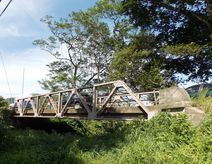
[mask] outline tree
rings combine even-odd
[[[162,74],[161,73],[161,69],[163,61],[163,59],[155,53],[153,47],[155,47],[155,38],[153,35],[145,34],[140,34],[140,35],[133,39],[132,43],[127,47],[116,53],[110,68],[110,78],[113,79],[122,79],[126,81],[134,90],[144,91],[156,89],[160,88],[165,85],[165,79],[164,79]],[[139,51],[138,49],[139,46]]]
[[[115,49],[115,51],[118,51],[124,48],[128,45],[130,41],[132,36],[136,35],[138,33],[138,29],[133,26],[129,21],[129,18],[122,13],[123,7],[121,3],[121,0],[98,0],[95,5],[87,10],[87,12],[98,17],[99,18],[110,26],[111,36],[113,40],[113,45]]]
[[[48,75],[49,77],[40,81],[41,86],[45,89],[54,91],[62,88],[83,86],[89,84],[97,76],[98,81],[104,79],[107,73],[108,67],[113,54],[113,48],[111,45],[111,41],[109,29],[108,25],[104,22],[100,22],[99,18],[89,14],[85,12],[80,11],[71,13],[67,19],[64,18],[57,21],[53,20],[53,17],[47,16],[41,20],[47,24],[52,34],[48,39],[44,40],[43,39],[34,41],[33,44],[38,46],[42,49],[48,52],[52,55],[58,60],[48,65],[50,73]],[[59,52],[61,45],[64,49],[64,52]]]
[[[160,69],[162,64],[161,58],[155,52],[156,47],[155,40],[154,36],[146,32],[140,32],[140,29],[134,26],[130,22],[128,16],[122,15],[123,7],[120,0],[102,0],[97,2],[95,6],[89,9],[88,12],[90,12],[109,22],[111,28],[113,40],[115,48],[114,56],[112,62],[110,66],[110,70],[108,80],[116,80],[120,79],[124,80],[133,88],[137,90],[148,90],[155,89],[164,84],[165,79],[163,77],[160,73]],[[139,51],[136,47],[140,47]]]
[[[208,1],[204,0],[197,1],[191,0],[184,1],[176,0],[161,0],[163,1],[155,0],[123,0],[122,4],[124,9],[123,8],[123,13],[130,17],[131,22],[137,27],[141,29],[149,32],[155,35],[157,44],[158,54],[164,58],[164,64],[161,71],[169,72],[168,75],[174,82],[180,79],[175,75],[179,74],[183,74],[187,76],[187,80],[195,80],[203,81],[207,80],[211,77],[212,73],[212,69],[211,34],[212,30],[211,21],[211,5]]]
[[[8,103],[4,98],[0,96],[0,131],[2,126],[3,128],[4,124],[6,124],[8,122],[9,118],[9,114],[10,114],[8,109],[9,107]]]
[[[63,88],[85,86],[91,83],[104,81],[108,79],[108,70],[115,53],[126,47],[129,43],[132,35],[133,36],[139,31],[131,25],[128,18],[122,14],[121,0],[100,0],[92,7],[85,11],[73,12],[65,19],[64,18],[57,21],[56,22],[52,16],[46,16],[42,21],[47,24],[52,34],[48,39],[43,39],[34,41],[34,44],[53,55],[57,60],[54,62],[47,65],[49,69],[48,78],[39,81],[43,88],[54,91]],[[66,52],[60,52],[61,45]]]

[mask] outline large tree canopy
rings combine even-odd
[[[118,52],[116,54],[112,62],[110,69],[110,78],[113,79],[122,79],[126,81],[133,89],[138,90],[148,90],[157,89],[165,85],[165,79],[164,79],[162,74],[160,74],[162,68],[163,60],[160,56],[155,53],[155,38],[153,35],[145,34],[140,34],[132,40],[130,45]]]
[[[56,20],[50,15],[41,20],[48,26],[52,34],[48,39],[35,40],[34,44],[47,51],[56,58],[56,61],[48,64],[49,74],[47,78],[40,81],[42,87],[49,90],[57,90],[62,88],[83,86],[91,83],[109,80],[123,79],[127,82],[135,89],[148,90],[155,89],[184,81],[191,80],[205,81],[211,78],[212,74],[211,29],[211,6],[208,1],[200,0],[201,1],[191,0],[182,1],[180,0],[99,0],[94,6],[85,11],[73,12],[66,18]],[[65,47],[65,51],[60,51],[61,47]]]
[[[130,17],[133,24],[140,27],[145,30],[149,30],[153,32],[157,33],[157,38],[162,40],[168,43],[188,43],[192,42],[203,43],[207,43],[209,39],[212,28],[210,10],[209,5],[206,0],[183,0],[185,1],[177,0],[124,0],[123,3],[124,10],[124,14],[128,15]]]
[[[190,0],[185,1],[177,0],[123,0],[123,13],[129,16],[131,21],[134,25],[142,30],[147,31],[151,33],[156,36],[157,47],[160,48],[159,54],[164,57],[164,70],[169,71],[171,76],[176,80],[176,74],[182,74],[186,75],[188,80],[196,80],[203,81],[207,80],[211,77],[212,73],[212,63],[211,40],[212,36],[211,33],[212,29],[211,14],[211,8],[209,2],[205,0],[198,0],[200,1]]]
[[[47,16],[41,20],[49,27],[49,29],[52,35],[46,39],[35,40],[33,44],[48,52],[56,58],[56,61],[47,65],[49,69],[49,73],[47,78],[39,81],[43,88],[49,90],[57,90],[62,88],[75,87],[81,87],[91,83],[104,81],[107,79],[109,67],[114,55],[114,53],[125,47],[129,42],[131,38],[131,35],[137,32],[133,26],[129,22],[128,18],[121,14],[122,8],[120,0],[101,0],[96,3],[96,5],[85,11],[73,12],[67,18],[63,18],[58,20],[50,16]],[[65,47],[66,52],[62,51],[60,47]]]
[[[108,67],[110,62],[112,58],[113,50],[110,34],[109,28],[107,24],[103,22],[100,22],[99,18],[94,15],[84,12],[74,12],[70,14],[68,18],[64,18],[57,21],[50,16],[47,16],[41,20],[47,24],[52,34],[48,39],[35,40],[34,44],[40,47],[44,50],[48,52],[52,55],[58,60],[48,65],[49,69],[49,74],[47,79],[43,79],[40,83],[44,89],[53,90],[57,90],[63,88],[73,87],[85,85],[91,82],[94,78],[99,81],[105,78],[107,74]],[[63,50],[60,48],[63,47]]]

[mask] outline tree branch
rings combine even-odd
[[[102,69],[102,70],[93,74],[82,86],[82,88],[87,86],[85,85],[89,85],[88,84],[94,77],[100,73],[101,73],[105,70],[107,69],[105,68]]]
[[[211,29],[211,24],[207,21],[208,20],[204,18],[199,15],[192,12],[193,11],[189,12],[185,10],[181,10],[170,5],[166,3],[160,2],[162,3],[154,2],[157,4],[163,7],[173,11],[181,13],[185,16],[190,17],[188,16],[192,16],[194,17],[205,24],[205,26],[206,24],[208,28]]]

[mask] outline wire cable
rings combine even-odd
[[[10,0],[2,12],[1,12],[0,16],[2,16],[2,15],[6,10],[12,1],[13,0]],[[1,2],[1,1],[0,0],[0,2]]]
[[[11,98],[12,96],[12,94],[9,82],[7,73],[4,62],[3,57],[0,52],[0,55],[3,67],[6,79],[6,80],[10,94]]]

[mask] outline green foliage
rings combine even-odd
[[[146,34],[141,34],[139,37],[134,39],[134,44],[131,45],[115,54],[115,56],[111,64],[109,77],[113,80],[122,79],[129,83],[132,87],[141,90],[151,90],[160,88],[165,84],[165,80],[162,73],[161,72],[163,61],[158,55],[154,53],[153,47],[155,46],[154,43],[154,37]]]
[[[10,121],[10,114],[9,109],[8,111],[9,106],[7,102],[4,98],[0,96],[0,151],[2,146],[3,148],[4,143],[2,142],[5,137],[5,129],[4,129],[8,124]]]
[[[113,40],[110,34],[109,25],[101,20],[95,13],[79,11],[80,12],[73,12],[68,15],[68,18],[62,18],[56,21],[52,16],[47,16],[41,20],[41,21],[47,25],[52,35],[45,39],[35,40],[33,44],[48,52],[56,58],[56,61],[51,63],[47,65],[49,70],[48,78],[41,80],[40,83],[43,88],[49,90],[55,90],[70,87],[77,87],[90,84],[95,78],[99,81],[103,80],[107,74],[108,67],[110,63],[113,53]]]
[[[82,121],[81,123],[89,132],[89,133],[82,135],[68,133],[64,134],[59,134],[55,132],[49,133],[28,129],[24,130],[16,129],[7,129],[6,134],[2,142],[6,144],[0,148],[0,163],[82,163],[143,163],[211,163],[212,159],[211,152],[212,148],[211,143],[212,133],[212,114],[208,115],[199,126],[193,127],[187,119],[186,115],[176,115],[172,116],[166,113],[162,113],[148,121],[141,120],[125,122],[90,121]]]
[[[47,16],[41,20],[48,26],[52,34],[49,38],[34,41],[35,45],[48,52],[55,57],[57,61],[47,65],[49,69],[48,77],[40,81],[41,86],[46,89],[54,91],[62,88],[83,86],[112,79],[125,79],[133,88],[145,90],[149,90],[167,86],[187,80],[193,80],[204,81],[210,79],[212,73],[211,67],[212,59],[210,35],[211,33],[211,19],[209,19],[209,11],[212,12],[206,1],[186,1],[174,0],[170,1],[140,0],[100,0],[92,7],[84,11],[74,12],[70,13],[68,17],[57,20],[51,16]],[[180,75],[185,75],[186,78],[180,78]]]
[[[201,52],[203,49],[203,47],[197,44],[192,42],[193,43],[185,44],[180,44],[171,46],[171,45],[164,47],[161,48],[162,51],[168,54],[172,54],[171,53],[176,55],[189,56],[198,56]]]
[[[41,84],[42,88],[47,89],[53,91],[57,91],[62,88],[68,88],[71,86],[69,85],[74,83],[74,79],[73,78],[70,74],[71,71],[72,73],[72,68],[70,67],[69,66],[68,62],[64,61],[56,61],[47,65],[47,68],[48,66],[50,73],[49,71],[48,77],[47,79],[43,79],[38,82]]]
[[[164,0],[159,1],[151,0],[123,0],[122,3],[123,9],[123,13],[130,18],[132,24],[141,29],[155,35],[157,45],[153,48],[158,48],[159,51],[155,52],[160,56],[163,57],[164,61],[163,66],[161,71],[166,71],[166,80],[169,80],[178,82],[180,79],[175,74],[183,74],[188,78],[185,80],[198,80],[203,82],[211,78],[212,73],[211,66],[212,61],[211,44],[211,34],[212,30],[211,13],[212,11],[210,6],[210,2],[202,0],[198,1]]]
[[[6,124],[10,121],[10,116],[9,105],[7,101],[5,100],[4,99],[4,98],[0,96],[0,126],[2,126]]]
[[[0,95],[0,109],[3,109],[8,108],[8,104],[6,100],[2,97]]]
[[[203,89],[197,97],[193,98],[192,99],[192,106],[198,107],[203,110],[203,111],[207,113],[212,112],[212,97],[209,96],[209,97],[206,96],[208,92],[208,90],[207,89]]]

